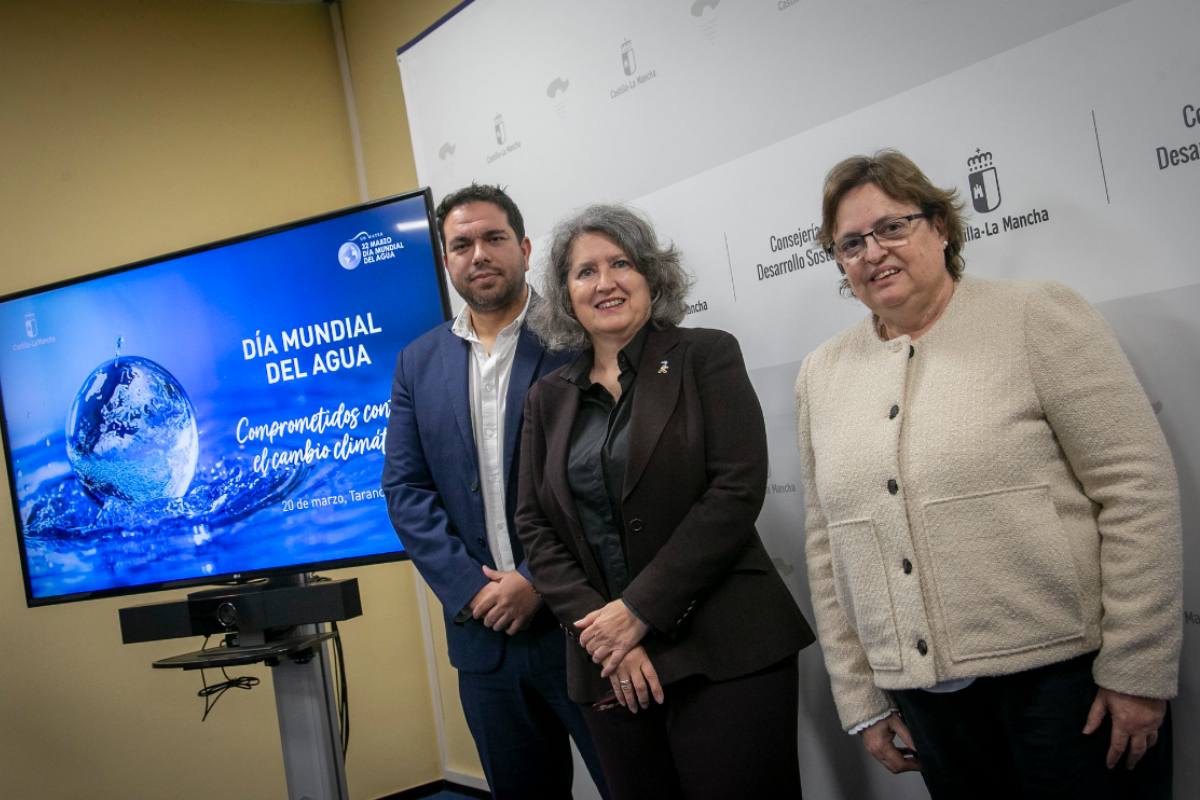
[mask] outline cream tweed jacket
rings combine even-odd
[[[1148,401],[1109,326],[1084,300],[1062,285],[1046,283],[998,283],[964,276],[941,318],[920,338],[879,339],[870,318],[832,338],[804,359],[797,383],[797,414],[805,489],[807,565],[818,632],[842,724],[848,730],[887,711],[892,704],[883,690],[928,687],[947,679],[1015,673],[1099,650],[1092,670],[1098,686],[1155,699],[1175,696],[1182,632],[1180,515],[1173,459]]]

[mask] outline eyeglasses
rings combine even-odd
[[[907,244],[915,220],[929,217],[926,213],[920,212],[913,214],[885,219],[868,232],[849,235],[834,244],[830,249],[835,259],[840,263],[855,262],[864,257],[867,245],[866,237],[873,236],[880,247],[887,248]]]

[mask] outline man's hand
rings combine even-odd
[[[603,663],[602,677],[607,678],[612,675],[630,650],[639,643],[649,630],[649,626],[633,615],[623,601],[617,599],[590,613],[573,625],[580,631],[579,642],[587,650],[594,663]]]
[[[484,565],[481,569],[489,581],[468,604],[472,615],[490,629],[513,635],[527,626],[541,606],[542,600],[527,579],[517,571],[498,571]]]
[[[921,766],[914,748],[910,731],[897,713],[892,714],[867,728],[861,734],[863,744],[870,754],[894,774],[906,771],[920,770]],[[894,740],[898,736],[905,746],[901,748],[896,746]]]
[[[1083,733],[1090,734],[1098,729],[1106,715],[1112,715],[1112,726],[1110,744],[1106,758],[1106,766],[1111,769],[1118,764],[1127,751],[1126,768],[1132,770],[1148,749],[1157,743],[1158,731],[1165,714],[1166,700],[1139,697],[1105,689],[1100,687],[1089,712]]]

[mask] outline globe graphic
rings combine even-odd
[[[183,387],[165,368],[146,358],[122,355],[95,368],[84,381],[72,403],[66,421],[67,454],[75,475],[89,494],[102,503],[111,496],[138,503],[164,498],[180,498],[187,490],[195,473],[199,451],[195,412]]]
[[[362,255],[361,250],[358,245],[351,241],[348,241],[341,245],[338,252],[339,263],[347,270],[353,270],[359,265],[362,259]]]

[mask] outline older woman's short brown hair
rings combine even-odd
[[[818,242],[827,249],[833,246],[837,209],[844,196],[853,189],[866,184],[874,184],[891,198],[918,206],[931,223],[939,220],[943,223],[948,244],[944,252],[946,269],[954,280],[958,280],[966,266],[962,251],[965,241],[965,227],[962,216],[963,206],[956,190],[936,188],[913,161],[895,149],[883,149],[870,156],[856,155],[841,161],[828,172],[824,184],[822,208],[822,222],[818,235]],[[852,295],[847,279],[843,278],[840,290],[843,295]]]

